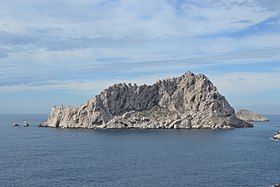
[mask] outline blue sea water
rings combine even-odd
[[[270,122],[260,123],[254,123],[255,128],[226,130],[182,130],[171,129],[153,130],[101,130],[71,129],[37,128],[36,124],[46,119],[47,115],[0,115],[0,186],[106,186],[212,186],[216,187],[223,186],[270,186],[280,182],[280,141],[275,141],[271,138],[279,128],[280,122],[280,115],[269,115]],[[13,122],[22,122],[27,119],[31,125],[27,129],[22,126],[13,127]]]

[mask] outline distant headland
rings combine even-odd
[[[176,128],[208,128],[217,129],[240,128],[253,127],[253,125],[236,117],[234,110],[227,101],[218,91],[211,81],[203,74],[196,75],[190,72],[188,72],[177,78],[171,78],[158,81],[152,85],[143,85],[139,86],[130,84],[120,83],[109,87],[80,106],[75,107],[69,106],[53,107],[46,122],[42,125],[46,127],[75,128],[88,128],[95,129],[118,128],[122,128],[126,129],[131,128],[149,129],[160,128],[165,128],[169,129]]]

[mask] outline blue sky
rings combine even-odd
[[[46,0],[12,0],[0,3],[0,113],[48,113],[52,105],[79,105],[112,84],[120,82],[128,82],[140,84],[151,84],[157,80],[165,77],[178,76],[187,71],[191,71],[197,74],[202,73],[208,76],[235,109],[245,108],[266,114],[280,114],[280,1],[272,0],[143,0],[81,0],[77,1],[67,0],[52,1]]]

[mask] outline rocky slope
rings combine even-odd
[[[267,117],[263,115],[259,114],[258,114],[255,112],[243,109],[236,111],[236,117],[245,121],[250,122],[263,122],[268,121]]]
[[[47,127],[76,128],[92,128],[96,129],[111,128],[229,128],[252,127],[252,125],[235,117],[234,109],[230,106],[224,96],[220,95],[217,89],[205,75],[198,75],[188,72],[181,76],[176,78],[161,80],[152,85],[142,85],[140,86],[122,83],[114,85],[106,89],[79,107],[53,107],[47,120],[43,125]]]

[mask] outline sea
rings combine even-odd
[[[222,130],[200,129],[183,129],[119,130],[62,129],[58,128],[41,128],[36,125],[46,120],[47,115],[0,115],[0,187],[13,186],[27,187],[45,186],[49,187],[54,186],[95,186],[99,187],[106,186],[126,186],[130,187],[137,186],[211,186],[215,187],[236,186],[268,187],[280,182],[280,141],[276,141],[271,138],[280,128],[280,115],[268,115],[270,122],[254,123],[254,128]],[[29,121],[30,127],[23,127],[23,121]],[[20,123],[20,127],[13,127],[14,122]]]

